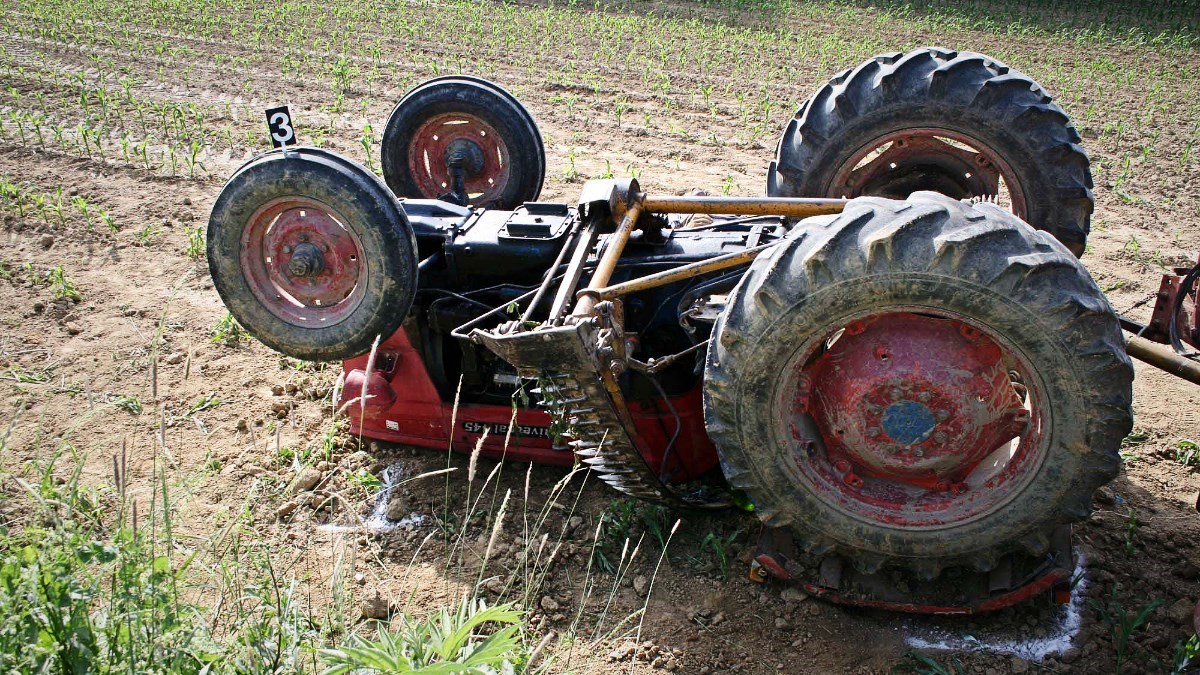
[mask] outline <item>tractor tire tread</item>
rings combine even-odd
[[[924,575],[955,565],[988,570],[1003,555],[1013,551],[1045,549],[1045,534],[1059,525],[1088,517],[1093,491],[1114,478],[1120,469],[1119,444],[1132,426],[1131,396],[1132,369],[1114,311],[1074,255],[1046,232],[1035,230],[1008,212],[993,205],[960,201],[932,192],[918,192],[904,202],[872,197],[853,198],[839,216],[800,221],[771,255],[757,259],[734,291],[715,327],[706,370],[705,405],[709,428],[730,486],[748,494],[767,524],[790,527],[805,549],[822,549],[869,568],[881,565],[905,567]],[[788,449],[771,448],[769,427],[771,378],[778,376],[786,352],[817,334],[826,304],[809,305],[815,294],[849,300],[853,285],[888,275],[909,275],[914,278],[948,277],[977,295],[970,306],[986,325],[991,320],[1036,347],[1043,392],[1063,421],[1046,447],[1046,462],[1038,472],[1036,491],[1019,493],[1010,505],[1019,513],[994,512],[964,524],[954,524],[941,536],[921,536],[899,544],[897,531],[868,525],[849,531],[830,528],[829,511],[778,467]]]
[[[903,54],[880,55],[835,76],[802,105],[782,136],[768,174],[767,193],[772,196],[842,197],[838,189],[831,184],[843,156],[880,135],[911,126],[935,126],[961,131],[996,149],[1007,160],[1022,186],[1029,224],[1052,233],[1078,257],[1084,252],[1094,206],[1090,162],[1079,135],[1066,114],[1041,86],[1026,75],[982,54],[926,47]]]

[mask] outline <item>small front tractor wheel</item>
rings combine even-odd
[[[460,204],[513,210],[525,202],[536,201],[544,182],[546,162],[543,140],[532,116],[511,93],[488,81],[466,76],[445,76],[426,81],[408,92],[395,106],[385,126],[381,146],[381,166],[388,185],[398,197],[450,200]]]
[[[325,150],[304,147],[266,153],[242,166],[226,184],[213,206],[208,228],[207,254],[213,283],[231,314],[257,339],[283,354],[304,360],[327,361],[354,357],[369,351],[376,338],[386,339],[403,323],[416,291],[416,243],[410,224],[395,198],[375,175],[357,163]]]
[[[974,198],[998,202],[1035,227],[1051,232],[1077,256],[1084,253],[1094,203],[1090,165],[1079,135],[1066,114],[1036,81],[982,54],[925,47],[907,53],[879,55],[832,78],[801,106],[782,137],[768,175],[768,195],[784,197],[852,197],[870,195],[901,199],[918,190],[934,190],[958,199]]]
[[[705,414],[729,483],[747,493],[768,526],[788,526],[812,555],[837,554],[866,573],[887,566],[910,569],[930,579],[948,565],[987,570],[1008,552],[1046,553],[1047,537],[1058,525],[1088,516],[1094,491],[1117,475],[1120,443],[1131,427],[1131,368],[1116,315],[1092,279],[1065,246],[994,205],[962,202],[937,193],[919,191],[906,202],[868,196],[852,200],[842,214],[802,220],[783,243],[754,262],[717,323],[707,360]]]

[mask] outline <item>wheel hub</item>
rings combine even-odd
[[[366,271],[361,243],[329,208],[313,200],[297,197],[277,200],[266,205],[253,215],[243,234],[242,262],[251,291],[264,306],[277,316],[295,325],[311,326],[315,323],[332,323],[342,320],[352,312],[363,292]]]
[[[899,314],[852,323],[810,369],[814,404],[811,411],[824,436],[828,455],[836,466],[840,461],[847,474],[896,481],[909,485],[947,489],[962,482],[980,461],[1027,428],[1030,416],[1012,386],[1001,360],[1002,351],[994,342],[964,323],[912,314]]]
[[[464,174],[463,187],[471,204],[486,204],[503,193],[512,176],[508,147],[495,128],[479,117],[466,113],[447,113],[431,117],[418,128],[408,149],[407,158],[410,172],[420,189],[421,194],[429,196],[442,195],[454,189],[453,169],[461,168]]]
[[[857,516],[894,525],[929,527],[965,520],[996,507],[1014,493],[1013,486],[1028,478],[1042,428],[1035,406],[1024,401],[1023,366],[989,334],[958,318],[895,310],[852,321],[823,342],[824,349],[794,363],[791,379],[795,387],[789,429],[796,442],[795,463],[798,478]]]
[[[308,242],[303,242],[295,248],[287,264],[287,273],[293,277],[316,277],[324,270],[324,258],[320,249]]]
[[[474,140],[459,138],[451,142],[447,147],[445,155],[445,163],[451,169],[461,167],[467,176],[473,176],[484,170],[485,160],[482,148]]]

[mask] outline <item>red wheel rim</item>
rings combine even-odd
[[[408,149],[409,171],[416,181],[421,194],[433,197],[452,192],[451,175],[448,164],[454,151],[464,152],[467,165],[464,178],[466,192],[471,204],[484,204],[494,201],[502,195],[510,179],[510,158],[508,148],[498,132],[489,124],[477,116],[464,113],[447,113],[431,117],[418,128]]]
[[[793,462],[786,466],[798,483],[836,509],[859,520],[908,529],[938,529],[969,522],[1003,507],[1033,479],[1045,458],[1048,418],[1034,373],[1021,354],[1000,337],[964,318],[940,311],[899,309],[851,319],[793,357],[775,397],[782,426],[778,432],[794,446]]]
[[[242,235],[241,262],[251,293],[275,316],[293,325],[315,329],[345,320],[356,308],[364,295],[368,268],[361,241],[346,225],[347,221],[329,206],[315,200],[299,197],[287,197],[274,200],[259,208],[251,217]]]
[[[966,134],[941,128],[922,127],[899,130],[880,136],[859,148],[836,172],[828,192],[830,196],[850,197],[873,195],[901,199],[918,190],[933,190],[958,199],[980,198],[1000,204],[1024,220],[1027,216],[1027,207],[1023,189],[1007,162],[989,146]]]

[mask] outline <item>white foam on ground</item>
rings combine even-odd
[[[908,622],[904,629],[908,634],[905,639],[908,646],[920,650],[953,651],[979,651],[1016,656],[1029,661],[1040,661],[1050,656],[1059,655],[1070,648],[1082,624],[1082,605],[1088,583],[1085,573],[1085,560],[1083,554],[1077,551],[1073,579],[1079,580],[1072,590],[1070,602],[1058,609],[1050,626],[1046,626],[1046,638],[1015,638],[1006,631],[987,628],[976,631],[976,635],[964,633],[955,634],[940,626],[928,625],[917,625],[915,620]],[[978,617],[977,622],[986,621],[986,617]],[[993,630],[996,634],[988,635]]]
[[[396,521],[392,521],[387,518],[387,507],[393,491],[403,474],[403,465],[396,463],[385,468],[381,477],[382,486],[375,498],[371,513],[360,523],[355,525],[337,524],[325,524],[318,526],[318,530],[328,532],[360,532],[381,533],[400,528],[415,528],[425,524],[429,517],[418,513],[411,513]]]

